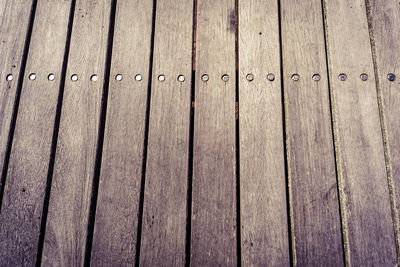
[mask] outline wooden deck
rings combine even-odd
[[[400,2],[392,0],[218,0],[1,0],[0,5],[0,187],[0,266],[268,266],[397,266],[400,261],[399,215],[400,201],[400,84],[400,17]]]

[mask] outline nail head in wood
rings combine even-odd
[[[203,74],[201,78],[203,80],[201,81],[207,82],[209,80],[209,76],[207,74]]]
[[[318,82],[319,80],[320,82],[321,76],[318,74],[314,74],[312,77],[313,80]]]
[[[390,73],[387,75],[387,79],[392,82],[396,80],[396,75],[392,73]]]
[[[273,81],[275,80],[275,75],[271,73],[270,72],[267,76],[267,79],[272,82]]]
[[[179,80],[177,81],[184,82],[185,80],[185,76],[181,74],[182,75],[179,75],[177,79]]]
[[[299,74],[293,74],[291,77],[292,80],[294,81],[298,81],[300,78]]]
[[[341,75],[340,73],[338,77],[340,81],[346,81],[347,79],[347,75],[343,73],[341,73]]]
[[[6,77],[7,82],[8,81],[12,81],[14,78],[12,74],[8,74]]]
[[[225,82],[228,82],[229,80],[229,75],[225,74],[220,78]]]
[[[367,81],[368,79],[368,75],[366,73],[362,73],[360,76],[360,79],[363,81]]]
[[[55,79],[55,75],[52,73],[51,72],[48,76],[48,80],[50,81],[54,81]]]
[[[36,80],[36,74],[35,73],[31,73],[29,76],[29,79],[32,81]]]

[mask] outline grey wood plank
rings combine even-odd
[[[112,55],[110,84],[109,91],[101,171],[91,259],[92,266],[122,266],[133,265],[135,260],[139,202],[142,168],[145,124],[147,96],[148,92],[150,47],[152,24],[153,1],[127,0],[118,0],[117,5],[114,38]],[[114,79],[117,74],[122,74],[122,80],[118,82]],[[139,81],[135,80],[136,74],[141,74],[143,80]]]
[[[235,1],[231,0],[218,1],[204,0],[197,3],[196,57],[194,140],[193,169],[191,260],[192,266],[236,265],[237,261],[236,184],[235,125]],[[229,81],[225,82],[220,78],[225,74],[229,75]],[[210,77],[206,82],[201,79],[205,73]]]
[[[32,7],[33,1],[20,1],[6,0],[0,2],[0,14],[2,14],[0,21],[0,107],[0,170],[3,170],[3,166],[6,152],[11,120],[12,120],[13,110],[20,71],[30,16],[30,12]],[[2,184],[0,180],[0,189]]]
[[[366,2],[369,16],[370,27],[370,31],[374,46],[373,55],[375,59],[375,67],[376,83],[378,87],[378,97],[382,109],[381,118],[384,128],[384,141],[386,145],[386,153],[390,187],[389,189],[393,200],[393,207],[397,216],[394,219],[395,230],[397,235],[397,251],[399,251],[399,235],[400,231],[399,227],[400,193],[400,128],[400,120],[397,118],[400,113],[400,98],[398,78],[393,81],[388,79],[388,74],[400,75],[400,68],[399,64],[400,52],[400,6],[397,1],[391,1],[371,0]],[[400,265],[399,255],[397,255],[397,260]]]
[[[192,42],[193,1],[180,1],[168,0],[157,2],[156,13],[154,55],[153,64],[149,132],[145,185],[140,262],[144,266],[185,266],[185,245],[187,213],[189,135],[191,100]],[[165,81],[158,81],[158,75],[165,75]],[[179,77],[185,80],[179,82]]]
[[[308,1],[295,1],[285,0],[281,2],[282,17],[283,67],[284,93],[286,116],[286,134],[288,165],[289,184],[292,222],[292,236],[294,263],[300,266],[344,266],[338,194],[336,177],[334,151],[331,122],[329,92],[324,41],[322,11],[321,1],[316,0]],[[293,73],[301,76],[297,82],[292,79]],[[320,74],[320,80],[316,81],[312,78],[314,74]]]
[[[365,5],[364,0],[356,0],[350,3],[343,0],[324,1],[325,10],[330,77],[333,103],[336,137],[338,173],[341,185],[342,203],[345,221],[344,225],[346,246],[346,262],[355,266],[393,266],[397,263],[392,219],[381,127],[378,107],[377,96]],[[369,77],[365,82],[360,79],[360,73],[366,73]],[[342,73],[347,74],[347,80],[342,81],[337,77]]]
[[[110,14],[110,0],[78,0],[76,3],[64,93],[53,176],[44,243],[42,264],[52,266],[82,266],[84,262],[88,224],[89,211],[92,192],[92,183],[94,172],[102,96]],[[71,77],[75,74],[79,76],[77,81],[72,81]],[[91,81],[92,75],[97,75],[97,81]]]
[[[282,116],[280,64],[278,5],[275,0],[261,2],[256,0],[245,1],[239,1],[239,37],[239,115],[240,159],[240,195],[242,262],[242,266],[290,266],[288,219],[286,197],[285,169],[282,121]],[[267,78],[268,73],[274,74],[275,80],[270,82]]]
[[[24,79],[14,137],[5,187],[4,197],[0,217],[0,265],[4,266],[15,265],[26,265],[30,266],[35,265],[46,184],[54,124],[64,52],[68,26],[69,12],[71,5],[71,1],[43,1],[38,1],[26,71],[27,75]],[[50,81],[46,78],[50,73],[54,73],[55,81]],[[36,80],[31,80],[27,77],[32,73],[36,73]]]

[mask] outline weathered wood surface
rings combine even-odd
[[[400,123],[398,114],[400,114],[400,98],[399,83],[400,67],[399,63],[400,53],[400,6],[398,1],[371,0],[366,2],[370,21],[370,34],[373,41],[373,55],[375,59],[376,69],[376,82],[378,89],[380,103],[382,108],[381,119],[384,124],[384,133],[388,163],[387,167],[389,171],[390,192],[392,197],[396,215],[399,216],[400,202]],[[394,219],[397,235],[397,246],[399,246],[399,217]],[[397,75],[397,79],[391,82],[388,78],[389,74]],[[399,254],[397,256],[399,263]]]
[[[45,236],[42,263],[46,265],[57,266],[82,266],[84,262],[88,225],[88,221],[97,144],[104,76],[105,61],[107,45],[110,14],[110,0],[78,0],[76,3],[66,76],[54,169]],[[78,75],[78,81],[72,81],[70,77],[74,74]],[[97,75],[97,81],[91,81],[91,75]]]
[[[376,89],[365,5],[364,0],[357,0],[350,3],[344,0],[324,1],[325,9],[330,78],[333,101],[333,106],[336,135],[336,146],[339,181],[341,185],[342,203],[345,217],[344,230],[346,245],[346,262],[355,266],[365,265],[378,266],[395,266],[397,262],[394,235],[383,144]],[[347,74],[347,79],[343,82],[337,77],[342,73]],[[360,73],[367,73],[368,79],[364,82],[360,77]]]
[[[188,164],[189,150],[189,135],[191,100],[192,48],[192,41],[193,1],[157,1],[155,28],[155,36],[151,96],[149,132],[143,215],[142,238],[140,257],[140,263],[144,266],[185,266],[185,244],[187,217]],[[158,81],[158,75],[165,75],[165,81]],[[184,76],[184,81],[179,81],[179,75],[182,80]]]
[[[281,2],[282,18],[282,39],[284,94],[286,122],[286,134],[289,183],[292,224],[293,262],[298,265],[321,266],[331,265],[340,266],[344,264],[343,259],[337,182],[336,177],[334,151],[331,122],[330,105],[325,52],[321,1],[316,0],[304,2],[285,0]],[[300,79],[295,82],[292,78],[293,73],[300,75]],[[320,80],[315,82],[312,78],[314,74],[320,74]]]
[[[112,55],[110,85],[108,95],[106,122],[101,170],[91,260],[93,266],[113,265],[122,266],[132,265],[135,260],[138,222],[139,201],[142,171],[146,107],[148,94],[149,72],[150,48],[153,2],[136,0],[117,0],[115,29]],[[121,74],[123,78],[120,82],[115,80],[116,74]],[[142,80],[137,82],[134,75],[141,74]]]
[[[192,224],[191,255],[191,264],[195,266],[226,265],[235,265],[237,261],[236,183],[235,113],[235,1],[231,0],[217,1],[206,0],[197,2],[196,56],[195,101],[194,131]],[[225,82],[221,79],[224,74],[229,75],[229,81]],[[204,73],[210,77],[208,81],[201,80]]]
[[[238,8],[239,36],[239,123],[240,153],[240,195],[242,262],[242,266],[289,266],[290,262],[289,245],[288,218],[286,198],[286,186],[282,121],[282,102],[281,87],[278,6],[275,0],[262,2],[255,0],[244,2],[240,0]],[[272,82],[266,78],[269,73],[274,74],[275,78]]]
[[[21,1],[7,0],[0,3],[0,13],[2,16],[0,22],[0,108],[0,171],[3,170],[3,166],[7,147],[8,137],[10,130],[10,124],[12,119],[17,87],[20,74],[23,54],[26,41],[27,33],[30,20],[30,14],[32,7],[33,1]],[[12,80],[8,80],[10,75],[12,75]],[[0,179],[0,189],[2,186],[2,182]]]
[[[0,250],[0,266],[19,265],[33,266],[36,261],[43,205],[46,186],[53,132],[63,60],[71,1],[38,1],[26,69],[22,90],[7,176],[0,218],[0,240],[2,240]],[[50,81],[46,78],[50,73],[54,73],[55,81]],[[31,80],[27,77],[32,73],[36,73],[36,80]]]

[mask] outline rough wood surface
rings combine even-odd
[[[395,266],[397,262],[390,202],[382,136],[370,43],[365,5],[364,0],[357,0],[350,3],[344,0],[333,0],[324,2],[325,8],[330,77],[335,118],[335,122],[339,181],[342,187],[343,201],[342,205],[347,221],[344,225],[346,240],[346,261],[355,266]],[[344,72],[347,76],[347,81],[341,81],[337,76]],[[359,78],[361,73],[365,73],[369,76],[367,81],[363,81]]]
[[[343,256],[337,183],[336,179],[334,150],[332,133],[329,94],[328,88],[321,1],[316,0],[304,2],[285,0],[281,2],[282,13],[283,71],[286,118],[286,139],[287,145],[289,185],[291,195],[290,199],[292,218],[292,239],[295,265],[322,266],[331,265],[340,266],[344,264]],[[315,73],[320,75],[320,81],[314,81],[312,77]],[[297,82],[291,78],[293,74],[299,74],[300,78]]]
[[[26,2],[10,0],[0,2],[0,14],[2,14],[0,22],[0,171],[3,170],[3,167],[11,121],[12,119],[14,105],[18,81],[20,73],[23,53],[26,40],[31,8],[32,8],[32,0]],[[12,74],[13,80],[11,81],[8,80],[8,75]],[[0,188],[3,182],[0,179]]]
[[[19,265],[26,265],[31,266],[35,265],[39,237],[43,204],[47,178],[48,168],[60,81],[71,1],[38,1],[30,48],[24,80],[12,148],[0,218],[0,266]],[[55,74],[55,80],[50,82],[47,78],[50,72]],[[36,73],[36,80],[32,81],[27,77],[32,73]]]
[[[91,265],[96,266],[112,265],[123,266],[132,265],[135,260],[135,253],[137,233],[138,211],[142,170],[144,136],[149,68],[150,43],[151,35],[153,2],[136,0],[118,0],[117,5],[114,38],[112,56],[110,85],[109,90],[103,153],[93,243]],[[113,78],[118,74],[122,74],[124,79],[117,81]],[[141,74],[143,79],[139,81],[135,80],[135,74]]]
[[[282,117],[279,34],[278,7],[276,0],[262,2],[255,0],[244,2],[239,0],[239,116],[240,158],[240,195],[242,262],[242,266],[289,266],[290,262],[289,246],[288,217],[286,199],[286,186],[282,121]],[[268,73],[272,73],[276,76],[274,81],[269,81],[267,77]],[[247,78],[250,73],[255,77],[251,82]]]
[[[153,81],[151,91],[151,102],[147,162],[144,201],[144,206],[140,260],[142,266],[183,266],[185,262],[185,245],[187,214],[188,165],[191,95],[193,2],[168,0],[157,2],[155,30],[155,37],[153,67]],[[165,75],[165,81],[161,82],[157,77],[161,74]],[[184,83],[178,80],[178,75],[184,75]]]
[[[233,265],[237,263],[236,182],[235,127],[235,1],[231,0],[217,1],[206,0],[197,2],[196,59],[194,139],[193,172],[193,182],[191,260],[192,266]],[[209,74],[209,80],[205,83],[201,78],[203,74]],[[229,81],[225,82],[220,78],[225,74],[229,75]]]
[[[44,265],[61,266],[82,266],[84,261],[87,234],[90,203],[92,192],[92,184],[97,145],[103,84],[110,14],[110,0],[78,0],[76,3],[64,93],[52,184],[47,221],[42,261]],[[72,74],[77,74],[80,79],[75,82],[71,80]],[[94,74],[98,75],[98,81],[91,81],[90,77]]]

